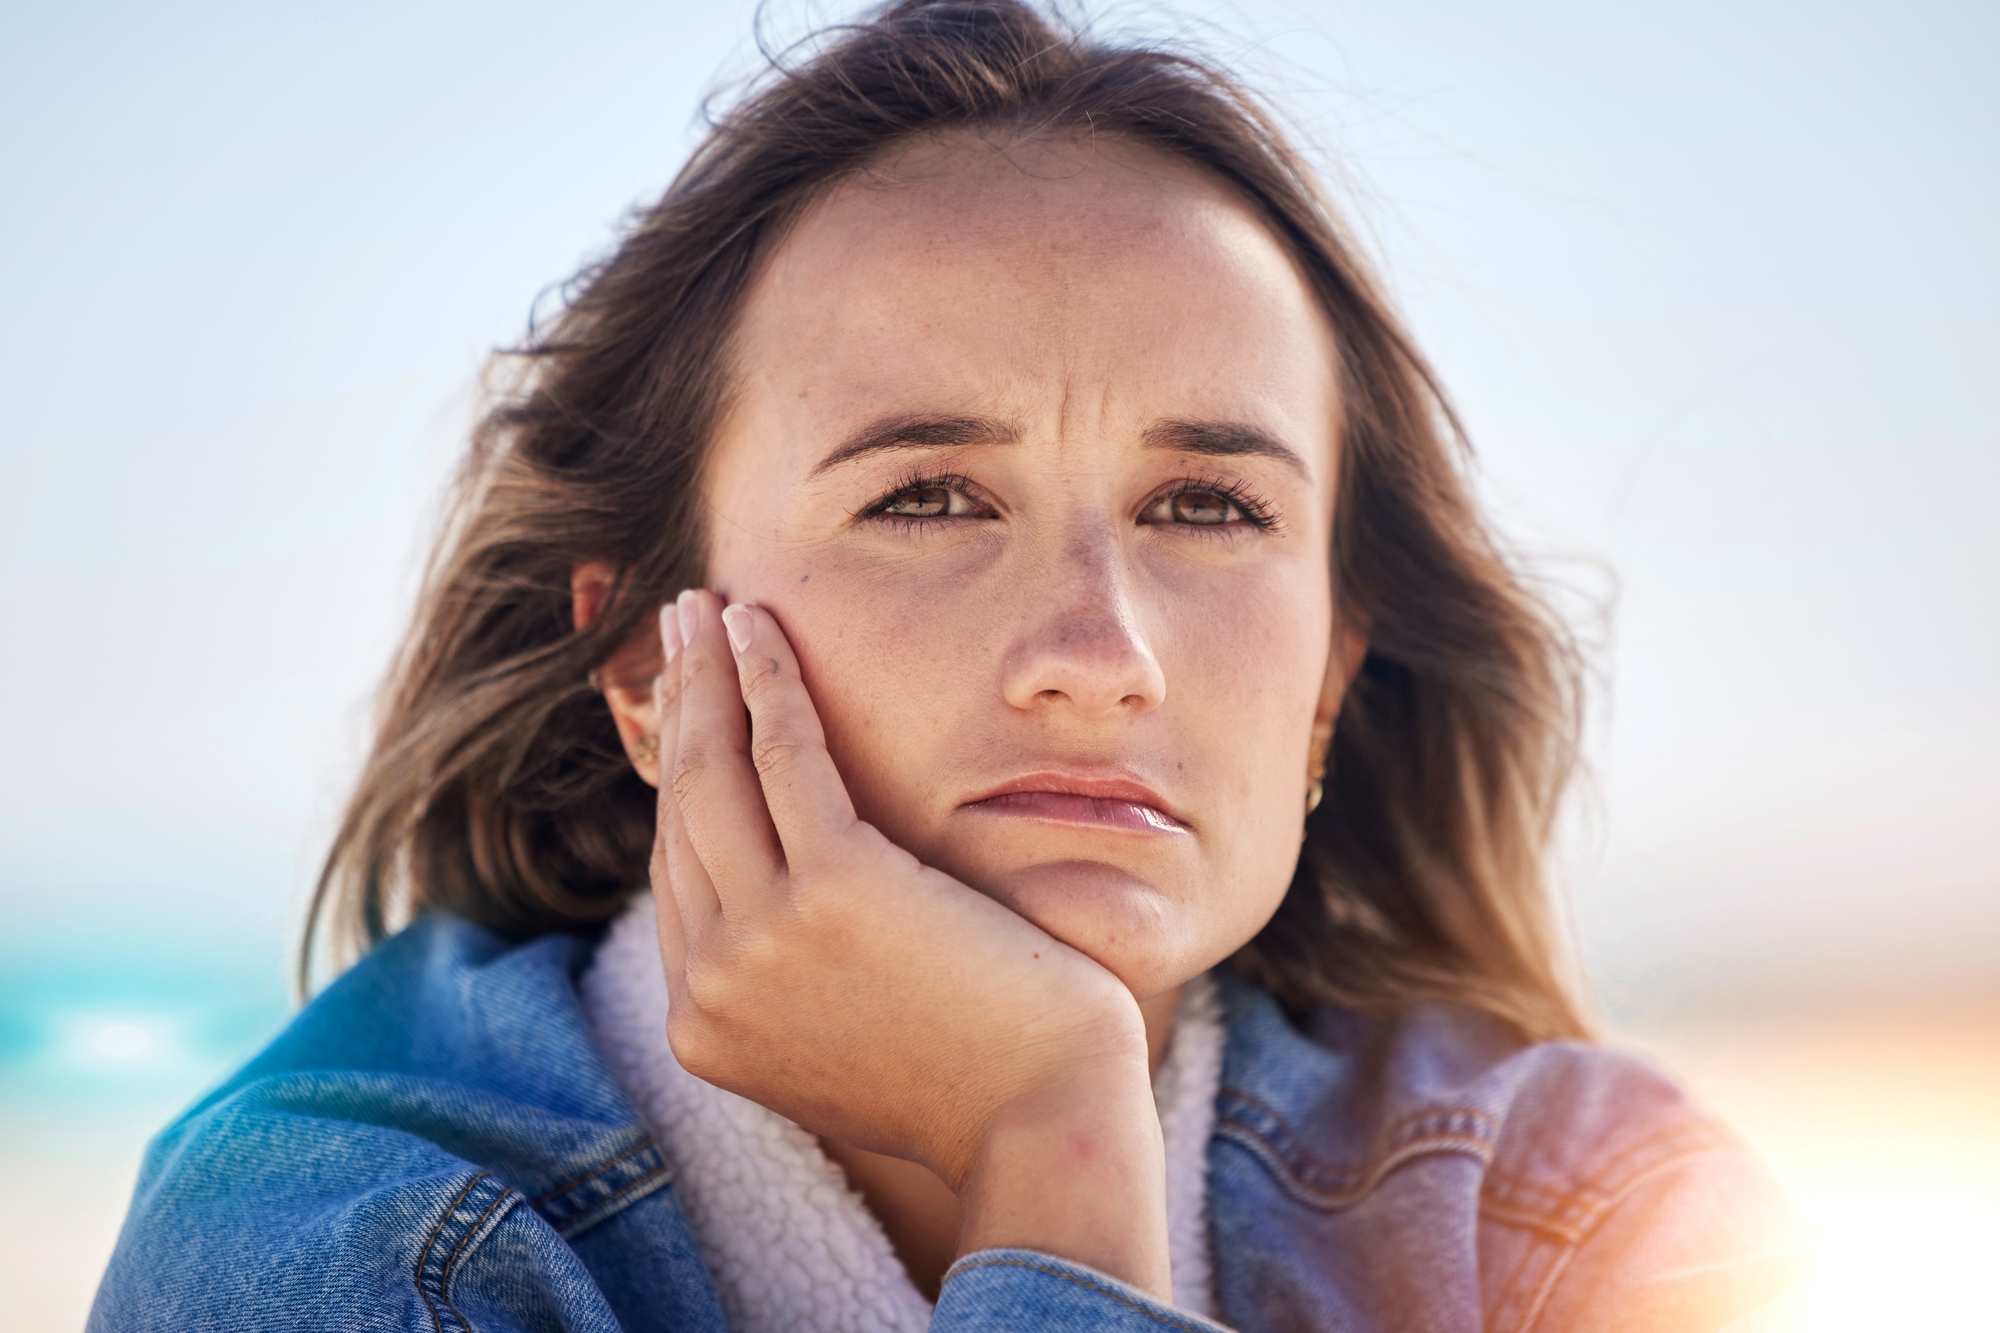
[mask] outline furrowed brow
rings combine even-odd
[[[976,416],[942,416],[906,415],[875,420],[849,436],[812,469],[815,476],[836,466],[873,453],[910,450],[931,450],[965,446],[1014,443],[1019,437],[1018,429],[1004,422]]]
[[[1274,458],[1286,464],[1307,480],[1311,481],[1311,473],[1304,460],[1296,451],[1261,429],[1243,423],[1188,420],[1170,420],[1157,423],[1146,430],[1142,438],[1146,447],[1213,457],[1258,456]]]

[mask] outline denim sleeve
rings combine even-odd
[[[1524,1327],[1541,1333],[1715,1333],[1766,1327],[1810,1262],[1809,1235],[1787,1200],[1757,1161],[1743,1150],[1722,1150],[1688,1155],[1642,1180],[1588,1232],[1553,1279],[1538,1315]]]
[[[1202,1317],[1174,1309],[1135,1288],[1092,1269],[1036,1251],[1012,1249],[979,1250],[960,1259],[948,1270],[931,1326],[932,1333],[1015,1333],[1026,1328],[1054,1333],[1138,1333],[1226,1333],[1222,1326]]]
[[[169,1128],[150,1146],[131,1210],[89,1315],[90,1333],[134,1333],[284,1329],[315,1333],[720,1333],[724,1319],[650,1140],[619,1154],[593,1147],[594,1169],[576,1179],[523,1187],[467,1158],[487,1159],[525,1183],[524,1164],[504,1148],[521,1142],[598,1142],[592,1126],[456,1086],[351,1073],[281,1075],[255,1081]]]

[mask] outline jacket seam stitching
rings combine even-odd
[[[1406,1113],[1393,1121],[1378,1136],[1378,1141],[1391,1143],[1425,1121],[1446,1118],[1473,1121],[1490,1138],[1497,1132],[1498,1122],[1493,1115],[1476,1107],[1440,1105]],[[1274,1107],[1255,1095],[1234,1087],[1225,1086],[1219,1090],[1219,1099],[1231,1099],[1260,1111],[1284,1130],[1287,1136],[1296,1137],[1296,1132],[1287,1118]],[[1241,1123],[1225,1115],[1219,1118]]]
[[[507,1202],[512,1191],[503,1187],[480,1217],[462,1236],[446,1261],[439,1279],[439,1295],[469,1333],[473,1333],[473,1325],[456,1306],[449,1294],[450,1286],[458,1261],[488,1220],[503,1203]]]
[[[1495,1333],[1522,1333],[1540,1308],[1533,1300],[1532,1288],[1560,1266],[1566,1249],[1566,1240],[1536,1228],[1530,1247],[1507,1277],[1492,1306],[1483,1313],[1481,1325]],[[1519,1312],[1526,1306],[1531,1313],[1523,1317]],[[1539,1277],[1531,1279],[1530,1274],[1538,1270]],[[1514,1316],[1502,1322],[1511,1311]]]
[[[556,1185],[529,1200],[530,1207],[537,1207],[556,1197],[573,1191],[600,1177],[621,1163],[655,1145],[653,1136],[648,1134],[615,1156],[591,1169],[587,1173]]]
[[[1573,1243],[1579,1238],[1576,1226],[1564,1223],[1549,1215],[1531,1210],[1511,1207],[1491,1200],[1483,1194],[1478,1206],[1480,1215],[1505,1225],[1514,1226],[1561,1243]]]
[[[976,1268],[1002,1266],[1019,1267],[1059,1278],[1111,1298],[1160,1324],[1185,1330],[1189,1333],[1205,1333],[1201,1324],[1163,1314],[1109,1287],[1061,1269],[1016,1258],[994,1258],[976,1260],[957,1265],[950,1276]]]
[[[430,1253],[446,1224],[463,1201],[488,1173],[480,1170],[472,1176],[442,1212],[419,1252],[412,1274],[412,1279],[426,1305],[438,1333],[444,1333],[441,1317],[424,1283],[424,1269]],[[462,1320],[454,1307],[453,1314]]]
[[[648,1192],[666,1182],[670,1175],[669,1169],[663,1166],[636,1179],[588,1209],[551,1226],[557,1233],[565,1238],[600,1221],[636,1196]]]
[[[1362,1168],[1347,1168],[1324,1162],[1302,1151],[1292,1152],[1260,1128],[1226,1112],[1218,1116],[1217,1132],[1234,1130],[1257,1140],[1257,1153],[1285,1180],[1309,1197],[1301,1200],[1331,1209],[1348,1206],[1370,1194],[1389,1173],[1417,1157],[1432,1154],[1469,1155],[1490,1166],[1495,1150],[1496,1121],[1491,1114],[1470,1106],[1439,1106],[1405,1114],[1391,1123],[1379,1137],[1377,1150]],[[1287,1119],[1262,1099],[1234,1087],[1224,1087],[1219,1095],[1264,1113],[1288,1142],[1298,1137]],[[1325,1168],[1323,1173],[1336,1178],[1331,1185],[1308,1182],[1304,1168],[1308,1163]],[[1400,1143],[1395,1140],[1418,1129],[1427,1121],[1450,1122],[1454,1128],[1432,1130]]]
[[[1497,1164],[1487,1167],[1487,1185],[1481,1187],[1481,1211],[1579,1243],[1594,1227],[1605,1209],[1623,1198],[1633,1183],[1663,1166],[1693,1154],[1728,1146],[1728,1138],[1701,1129],[1669,1128],[1630,1145],[1588,1177],[1562,1192],[1540,1185]],[[1514,1198],[1498,1199],[1493,1184]],[[1633,1174],[1621,1179],[1619,1173],[1628,1170]]]
[[[1529,1302],[1523,1319],[1517,1327],[1525,1333],[1531,1333],[1545,1311],[1549,1297],[1574,1258],[1618,1208],[1645,1182],[1720,1146],[1716,1138],[1691,1135],[1685,1149],[1662,1157],[1623,1180],[1616,1190],[1604,1194],[1577,1228],[1574,1241],[1565,1246],[1550,1265]],[[1592,1188],[1645,1149],[1674,1137],[1672,1133],[1656,1136],[1615,1159],[1582,1186],[1579,1192]]]
[[[1304,1204],[1330,1213],[1352,1207],[1368,1197],[1391,1174],[1419,1157],[1454,1155],[1471,1157],[1485,1166],[1491,1165],[1492,1145],[1489,1140],[1465,1136],[1440,1135],[1417,1139],[1377,1158],[1369,1170],[1347,1172],[1340,1188],[1331,1189],[1314,1186],[1300,1179],[1280,1148],[1259,1131],[1234,1119],[1218,1123],[1216,1134],[1246,1147],[1272,1170],[1285,1192]]]

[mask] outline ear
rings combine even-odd
[[[658,748],[659,723],[654,689],[663,659],[657,626],[650,616],[598,668],[595,677],[611,713],[627,755],[639,777],[655,788],[660,784],[661,761]],[[608,611],[618,588],[621,570],[607,561],[589,561],[574,566],[571,578],[573,625],[581,633]]]
[[[1316,756],[1324,755],[1330,745],[1343,700],[1366,657],[1368,649],[1367,627],[1362,618],[1351,613],[1341,617],[1336,625],[1321,693],[1315,713],[1309,754]]]

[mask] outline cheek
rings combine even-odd
[[[932,571],[848,561],[823,550],[789,564],[767,559],[754,591],[744,592],[772,611],[792,641],[834,759],[861,817],[921,856],[925,829],[937,816],[925,799],[938,788],[930,778],[951,762],[952,738],[988,680],[977,668],[998,651],[972,637],[978,626],[960,623],[966,599]]]
[[[1171,699],[1206,771],[1211,817],[1219,822],[1210,837],[1212,857],[1221,883],[1206,886],[1221,934],[1247,939],[1274,911],[1296,864],[1308,777],[1310,741],[1331,642],[1330,590],[1307,569],[1293,576],[1239,582],[1215,596],[1180,595],[1176,600],[1178,670],[1169,672]]]
[[[1263,805],[1277,786],[1305,785],[1305,754],[1327,664],[1332,628],[1329,579],[1311,568],[1279,567],[1205,581],[1188,580],[1162,588],[1160,620],[1167,628],[1169,701],[1181,715],[1181,725],[1200,735],[1214,765],[1213,778],[1219,796],[1234,805]]]

